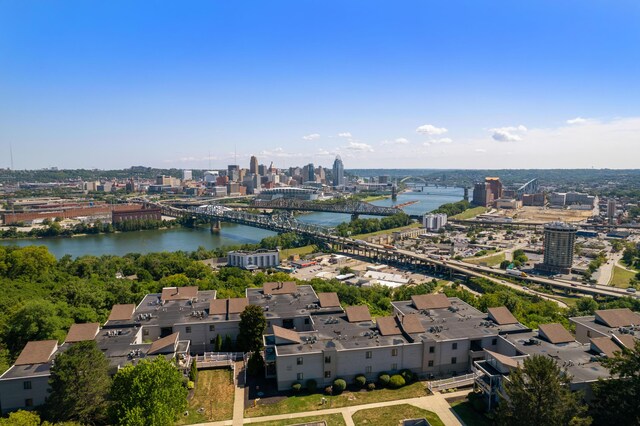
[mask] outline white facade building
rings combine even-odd
[[[426,229],[430,231],[437,231],[443,227],[447,224],[447,215],[443,213],[438,214],[426,214],[423,220],[423,224]]]
[[[252,252],[246,251],[233,251],[228,253],[228,266],[234,266],[246,269],[266,268],[279,266],[280,262],[279,254],[279,250],[260,250]]]

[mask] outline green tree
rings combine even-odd
[[[569,386],[571,378],[565,374],[552,358],[538,355],[525,358],[523,367],[513,370],[509,376],[509,380],[504,382],[504,390],[506,398],[502,398],[497,410],[497,422],[501,425],[537,426],[546,425],[558,425],[589,424],[589,419],[583,418],[586,407],[580,403],[580,394],[571,392]]]
[[[28,341],[36,340],[59,339],[65,335],[62,329],[65,325],[70,325],[69,319],[61,317],[53,303],[45,300],[31,300],[15,311],[8,318],[5,334],[5,339],[12,354],[16,355],[25,346]]]
[[[177,417],[186,407],[186,398],[188,391],[184,386],[182,374],[168,361],[162,357],[157,357],[153,361],[143,360],[137,366],[130,365],[126,366],[115,375],[111,391],[112,404],[111,409],[111,416],[114,423],[119,425],[136,426],[161,426],[173,424]]]
[[[640,405],[637,400],[640,390],[640,341],[636,340],[633,350],[625,349],[614,357],[602,361],[603,365],[610,368],[612,375],[616,379],[600,380],[593,386],[594,400],[592,404],[592,413],[595,425],[640,424]]]
[[[41,421],[39,415],[35,412],[21,410],[14,412],[9,414],[8,418],[0,418],[0,426],[41,426]]]
[[[109,362],[93,340],[73,344],[70,348],[58,355],[52,368],[49,382],[50,394],[46,403],[46,411],[51,419],[57,421],[64,421],[73,420],[85,424],[103,423],[106,419],[107,411],[107,398],[111,384],[109,373]]]
[[[33,280],[38,280],[38,278],[47,276],[50,271],[56,264],[56,258],[43,246],[28,246],[23,248],[17,249],[10,251],[7,257],[7,263],[9,264],[8,275],[12,278],[23,276]]]
[[[259,351],[262,347],[262,339],[263,333],[266,328],[266,319],[263,310],[260,306],[252,305],[248,305],[240,315],[239,331],[238,338],[238,345],[241,351],[252,352]]]
[[[214,351],[217,352],[223,351],[222,350],[223,344],[223,340],[222,335],[218,334],[219,335],[216,335]]]

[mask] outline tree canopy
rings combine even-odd
[[[85,424],[103,423],[106,419],[107,411],[107,397],[110,389],[111,381],[109,374],[109,363],[94,341],[86,341],[73,344],[69,349],[56,356],[55,363],[51,369],[51,374],[49,382],[50,394],[46,403],[46,411],[49,418],[58,421],[64,421],[73,420]]]
[[[552,358],[547,356],[536,355],[524,359],[523,366],[512,371],[504,382],[504,394],[497,410],[497,424],[508,426],[574,425],[578,423],[585,425],[589,424],[588,419],[583,419],[587,407],[580,404],[581,394],[571,392],[569,387],[570,377],[565,374]]]
[[[264,331],[266,328],[266,319],[263,310],[260,306],[252,305],[248,305],[240,315],[239,331],[238,338],[238,345],[240,349],[246,352],[250,352],[259,351],[263,345],[262,338]]]
[[[114,377],[111,392],[111,416],[114,424],[132,426],[162,426],[174,423],[177,417],[186,407],[186,398],[188,391],[184,385],[182,375],[173,364],[161,357],[157,357],[153,361],[143,360],[135,366],[128,365],[121,369]]]

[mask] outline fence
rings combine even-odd
[[[430,381],[428,384],[428,388],[432,393],[448,389],[461,387],[473,385],[475,378],[475,373],[470,373],[465,375],[448,378],[446,379]]]

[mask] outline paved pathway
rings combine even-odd
[[[202,423],[195,426],[232,426],[270,421],[294,419],[312,416],[335,414],[342,414],[347,426],[355,426],[351,416],[357,411],[403,404],[408,404],[431,411],[437,414],[446,426],[463,426],[445,399],[445,395],[438,393],[432,395],[416,398],[405,399],[337,408],[285,414],[277,415],[248,418],[243,418],[244,388],[236,387],[236,399],[234,402],[234,418],[231,420],[216,422]],[[446,394],[447,398],[465,395],[469,392],[468,390],[450,394]],[[240,408],[238,402],[239,399],[242,403]],[[239,398],[239,388],[242,390]]]
[[[244,362],[240,361],[235,363],[234,368],[234,377],[235,389],[233,413],[233,419],[231,423],[234,426],[239,426],[243,424],[245,401],[245,377]]]

